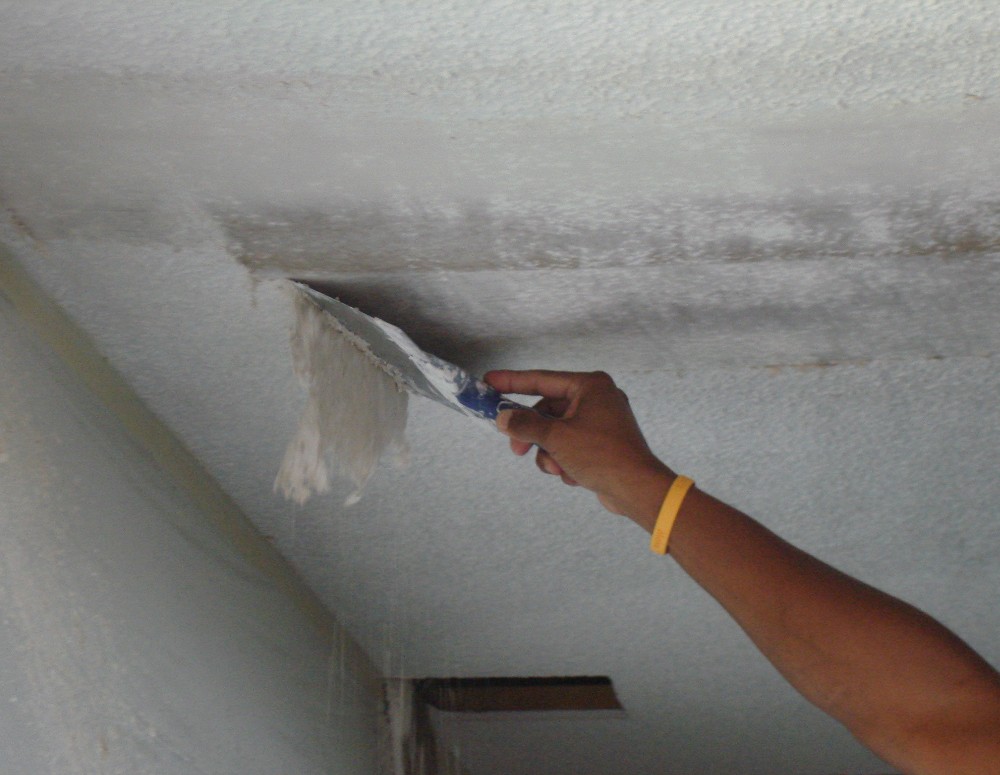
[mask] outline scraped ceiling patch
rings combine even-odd
[[[274,488],[299,504],[305,503],[313,494],[330,490],[331,468],[351,479],[355,489],[347,499],[346,505],[357,503],[364,487],[385,452],[400,464],[406,460],[407,450],[404,434],[407,416],[408,394],[392,377],[374,364],[365,350],[365,345],[340,327],[332,316],[307,300],[301,292],[290,286],[296,313],[296,321],[291,340],[294,371],[309,395],[297,431],[288,446]]]
[[[906,173],[905,162],[875,143],[861,150],[860,142],[837,148],[859,165],[858,156],[883,172],[882,179],[870,173],[870,181],[843,191],[816,193],[803,190],[799,179],[789,191],[758,191],[705,195],[681,193],[663,187],[646,192],[634,191],[623,201],[619,194],[603,197],[588,180],[581,183],[587,198],[558,192],[558,206],[547,200],[511,202],[498,198],[477,200],[420,198],[400,203],[389,198],[315,207],[250,206],[250,211],[213,208],[212,215],[224,231],[235,258],[257,277],[292,275],[309,279],[373,272],[407,272],[566,269],[656,266],[695,261],[737,263],[873,256],[903,259],[922,256],[984,255],[1000,249],[1000,203],[994,191],[978,192],[964,182],[952,187],[941,182],[901,193],[893,188]],[[815,166],[824,141],[811,136],[798,139],[797,153],[782,150],[779,142],[765,136],[758,161],[771,156],[809,156]],[[989,156],[989,141],[966,129],[969,156]],[[766,160],[778,180],[789,176],[784,163]],[[708,166],[702,172],[707,180],[723,174]],[[674,158],[663,163],[673,173]],[[730,160],[719,156],[719,167]]]

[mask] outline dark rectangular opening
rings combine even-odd
[[[422,701],[439,710],[453,712],[478,713],[485,712],[618,710],[622,708],[615,694],[610,678],[601,676],[570,676],[562,677],[427,678],[417,682],[417,690]]]

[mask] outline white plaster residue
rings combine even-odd
[[[386,775],[464,775],[456,754],[450,751],[442,750],[438,744],[427,706],[421,699],[414,680],[405,678],[390,678],[385,683],[385,712],[383,760],[381,764]]]
[[[331,466],[350,478],[355,487],[345,505],[355,504],[383,454],[388,452],[399,462],[405,461],[407,450],[404,436],[407,414],[408,395],[398,383],[382,369],[375,365],[359,343],[348,337],[329,314],[319,309],[300,292],[293,291],[297,321],[292,337],[293,362],[296,375],[308,392],[308,399],[295,435],[289,444],[275,483],[275,489],[301,505],[314,494],[329,491]]]

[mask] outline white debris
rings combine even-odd
[[[274,487],[296,503],[303,504],[314,494],[329,491],[331,469],[348,477],[356,487],[344,504],[355,504],[383,454],[387,453],[400,463],[405,461],[408,451],[404,436],[407,414],[408,396],[404,388],[381,367],[364,343],[341,327],[333,316],[317,307],[300,291],[295,289],[296,324],[291,341],[295,373],[309,394],[295,437],[289,443]]]

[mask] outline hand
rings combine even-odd
[[[540,371],[492,371],[485,375],[485,381],[500,392],[542,396],[534,411],[506,410],[499,413],[497,427],[509,437],[512,451],[521,456],[537,445],[536,463],[543,472],[561,477],[566,484],[584,487],[596,493],[601,503],[611,512],[628,516],[651,531],[661,503],[675,475],[649,449],[629,405],[628,399],[607,374]]]
[[[1000,756],[1000,674],[949,630],[918,610],[836,570],[788,543],[753,519],[697,489],[686,498],[671,536],[670,551],[675,562],[722,604],[765,655],[802,695],[845,725],[860,740],[900,771],[930,775],[995,774]],[[676,476],[650,452],[624,394],[605,373],[582,374],[541,371],[498,371],[487,374],[485,380],[499,391],[542,396],[537,410],[506,410],[498,415],[497,426],[510,437],[512,451],[523,456],[536,444],[539,469],[594,491],[606,509],[629,516],[651,533],[663,498]]]

